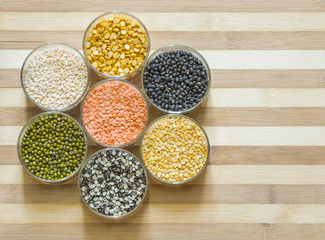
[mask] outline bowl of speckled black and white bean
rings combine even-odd
[[[23,64],[20,77],[23,90],[28,99],[38,107],[43,110],[48,111],[66,111],[71,109],[78,105],[85,94],[89,85],[89,69],[82,54],[75,48],[66,44],[60,43],[46,43],[36,48],[28,55]]]
[[[127,150],[121,149],[106,148],[95,153],[89,157],[87,161],[84,162],[79,174],[78,185],[81,198],[84,204],[92,211],[98,215],[111,219],[121,219],[131,215],[133,213],[138,209],[144,200],[148,189],[148,181],[147,174],[141,161],[134,155]]]
[[[209,65],[202,55],[197,51],[190,47],[182,45],[168,45],[157,50],[150,55],[142,71],[141,78],[142,87],[144,90],[145,96],[152,105],[164,113],[179,114],[183,114],[191,111],[199,107],[207,98],[211,84],[211,75]]]

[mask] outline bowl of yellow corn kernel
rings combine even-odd
[[[147,129],[142,139],[140,146],[140,155],[146,169],[152,177],[162,183],[172,185],[178,185],[187,183],[197,178],[204,170],[207,164],[210,152],[210,147],[208,137],[203,128],[194,120],[186,116],[178,114],[170,114],[158,118],[151,123]]]
[[[148,57],[150,49],[150,40],[148,31],[141,21],[134,16],[130,14],[119,12],[110,12],[101,15],[92,21],[84,33],[83,44],[83,51],[87,62],[91,69],[96,72],[96,74],[103,78],[119,78],[128,80],[132,79],[140,73],[143,66]]]

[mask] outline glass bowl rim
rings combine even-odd
[[[80,197],[81,198],[83,203],[93,212],[102,217],[104,217],[110,219],[118,220],[119,219],[123,219],[129,216],[137,210],[138,210],[141,205],[143,204],[144,200],[145,199],[148,192],[149,184],[148,177],[145,166],[142,162],[136,155],[129,151],[125,149],[119,148],[105,148],[97,151],[91,155],[83,162],[80,170],[78,176],[78,189]],[[80,185],[80,180],[82,172],[85,166],[94,156],[99,154],[103,152],[107,152],[108,151],[118,151],[125,152],[130,155],[134,157],[136,161],[140,164],[143,169],[146,181],[146,185],[145,189],[144,194],[139,204],[133,209],[129,212],[123,215],[117,216],[110,216],[102,214],[98,212],[97,212],[93,209],[86,203],[84,198],[82,195],[82,193]]]
[[[143,93],[139,87],[133,83],[127,80],[114,78],[112,79],[105,79],[93,85],[87,92],[81,103],[80,108],[80,114],[81,124],[85,130],[86,133],[93,142],[102,147],[107,148],[124,148],[130,146],[135,143],[141,138],[145,131],[149,123],[149,105],[146,98],[145,98]],[[95,139],[88,131],[85,125],[84,124],[83,115],[83,110],[84,104],[90,92],[102,84],[104,84],[113,81],[119,81],[127,85],[127,84],[131,85],[131,87],[135,88],[135,90],[139,92],[146,106],[147,114],[146,122],[145,125],[141,131],[135,138],[128,142],[122,144],[116,145],[108,145],[101,142]]]
[[[88,149],[88,145],[85,131],[81,125],[76,119],[69,115],[65,113],[58,111],[49,111],[45,112],[42,112],[34,116],[30,119],[27,122],[22,128],[19,134],[17,142],[17,152],[20,163],[23,167],[26,172],[39,181],[46,183],[53,184],[58,183],[62,183],[70,180],[77,175],[80,170],[83,163],[87,158]],[[61,115],[70,119],[76,123],[79,128],[82,132],[82,134],[85,140],[85,153],[81,162],[78,166],[77,170],[76,170],[71,174],[61,179],[55,180],[51,180],[43,179],[35,175],[29,171],[26,167],[25,163],[22,158],[21,153],[21,141],[28,127],[35,121],[40,117],[44,115],[48,115],[50,114],[54,114]]]
[[[112,79],[113,78],[117,79],[126,78],[133,75],[134,74],[144,67],[144,65],[148,59],[150,54],[151,43],[150,38],[149,32],[143,22],[136,17],[135,15],[121,11],[111,11],[102,14],[98,16],[93,20],[91,22],[87,27],[85,31],[83,36],[82,49],[85,59],[86,62],[95,73],[100,75],[104,77],[104,78],[108,78]],[[138,68],[127,74],[118,76],[105,74],[99,71],[91,64],[86,55],[85,45],[86,37],[87,34],[90,29],[97,20],[107,15],[112,15],[114,14],[118,14],[125,15],[136,20],[141,26],[145,31],[146,37],[147,35],[148,44],[148,48],[146,57]]]
[[[193,48],[190,47],[185,45],[177,44],[170,44],[172,45],[167,45],[160,48],[154,51],[148,58],[141,72],[141,86],[143,90],[144,94],[144,95],[149,102],[157,109],[167,114],[185,114],[196,109],[199,106],[207,99],[211,86],[211,71],[209,66],[203,55]],[[205,68],[206,68],[207,74],[208,84],[206,93],[204,95],[198,103],[192,107],[191,108],[180,111],[175,111],[163,109],[163,108],[155,104],[149,97],[145,89],[144,84],[144,75],[146,67],[148,66],[153,59],[153,56],[157,56],[161,53],[176,50],[178,50],[173,48],[180,48],[179,50],[182,50],[187,51],[191,53],[194,52],[193,56],[197,55],[202,59],[198,59],[200,60]]]
[[[42,110],[45,111],[57,111],[61,112],[68,110],[73,107],[77,105],[83,98],[85,95],[90,84],[90,70],[86,62],[86,60],[79,50],[72,46],[71,45],[59,42],[48,42],[43,44],[42,44],[32,50],[27,56],[24,61],[20,71],[20,79],[21,85],[26,97],[36,106]],[[60,108],[54,108],[46,107],[40,104],[35,102],[29,95],[26,89],[24,82],[24,70],[28,60],[32,55],[43,48],[47,46],[51,46],[52,45],[58,45],[62,47],[70,48],[73,52],[77,52],[83,61],[85,65],[87,73],[86,85],[85,88],[79,98],[74,101],[70,104],[64,107]]]
[[[175,185],[182,185],[192,181],[198,177],[205,169],[208,163],[209,158],[211,149],[210,142],[208,136],[206,132],[200,124],[195,120],[185,115],[179,114],[166,114],[168,115],[164,115],[157,118],[149,124],[146,130],[141,139],[139,148],[141,161],[142,161],[145,167],[145,168],[154,179],[164,184],[177,186]],[[178,182],[170,182],[160,178],[153,174],[152,172],[147,166],[143,158],[142,152],[142,148],[144,137],[145,137],[148,130],[157,122],[164,118],[168,118],[169,117],[183,117],[191,121],[198,126],[201,131],[202,131],[207,143],[207,155],[204,163],[200,170],[195,175],[188,179]]]

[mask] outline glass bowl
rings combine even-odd
[[[179,114],[170,114],[159,117],[152,122],[150,124],[147,128],[141,140],[140,147],[140,157],[146,170],[147,170],[153,179],[162,184],[170,186],[180,186],[188,183],[191,182],[204,172],[205,169],[210,155],[210,145],[208,137],[205,131],[199,123],[193,119],[187,116]],[[142,152],[142,148],[144,137],[145,137],[147,132],[150,131],[151,127],[157,122],[163,118],[167,118],[169,117],[182,117],[187,119],[191,121],[197,125],[202,132],[205,137],[207,145],[207,156],[202,167],[201,168],[195,175],[190,178],[183,181],[177,182],[173,182],[167,181],[158,177],[154,174],[152,172],[147,166],[143,158]]]
[[[78,176],[78,184],[79,194],[82,200],[82,201],[87,207],[89,209],[93,212],[99,216],[104,217],[108,219],[115,220],[120,220],[130,216],[140,209],[140,207],[144,201],[147,195],[149,182],[148,184],[148,176],[143,163],[136,156],[130,152],[124,149],[116,148],[107,148],[100,150],[91,155],[87,160],[83,162],[81,169]],[[111,216],[102,214],[96,211],[87,204],[83,196],[81,189],[81,175],[83,170],[85,166],[88,162],[90,160],[96,155],[107,151],[120,151],[128,154],[134,157],[135,159],[142,167],[143,168],[146,181],[146,184],[144,194],[139,204],[133,209],[129,212],[123,215],[119,216]]]
[[[51,42],[42,45],[34,49],[26,58],[22,66],[21,70],[20,77],[22,88],[24,92],[27,97],[34,105],[42,110],[47,111],[67,111],[72,109],[78,105],[81,101],[88,89],[90,80],[90,74],[88,66],[86,63],[84,56],[75,48],[69,45],[62,43]],[[65,106],[61,108],[53,108],[44,106],[34,101],[34,100],[29,94],[26,89],[24,75],[25,71],[25,67],[28,65],[35,55],[47,48],[57,48],[55,47],[60,47],[68,49],[75,53],[76,53],[80,56],[84,63],[87,71],[87,79],[86,86],[81,95],[73,102],[69,105]]]
[[[142,88],[145,94],[146,99],[156,108],[161,111],[168,114],[184,114],[194,110],[203,103],[206,99],[208,95],[211,85],[211,74],[210,69],[208,64],[204,58],[199,52],[192,48],[187,46],[181,45],[169,45],[161,48],[160,48],[152,53],[149,57],[142,70],[141,77],[141,82]],[[145,90],[144,83],[144,74],[146,69],[152,60],[157,56],[162,53],[167,52],[174,51],[176,50],[182,50],[188,52],[189,52],[199,59],[201,61],[207,72],[207,76],[208,82],[207,90],[202,98],[197,104],[192,107],[185,110],[176,111],[170,110],[165,109],[157,105],[150,99]]]
[[[81,168],[82,164],[85,160],[87,156],[87,152],[88,148],[87,141],[84,129],[82,127],[74,118],[64,113],[56,111],[50,111],[48,112],[44,112],[37,115],[30,119],[23,127],[19,135],[17,143],[17,151],[19,160],[25,171],[29,174],[35,179],[40,182],[53,185],[66,183],[71,181],[77,174]],[[84,137],[85,141],[85,145],[86,147],[84,156],[82,161],[79,165],[77,169],[70,175],[58,180],[49,180],[43,179],[35,175],[28,170],[23,159],[21,151],[21,143],[23,138],[26,131],[31,125],[33,123],[38,120],[41,116],[45,115],[49,115],[47,114],[56,114],[59,116],[66,117],[70,119],[75,123],[76,123],[79,128],[82,132],[82,136]]]
[[[99,146],[107,148],[123,148],[131,146],[137,142],[141,137],[144,134],[145,130],[149,123],[149,107],[145,97],[144,97],[142,92],[139,87],[132,83],[126,80],[120,79],[106,79],[96,84],[90,88],[86,95],[81,103],[80,112],[81,123],[90,139],[96,144]],[[114,81],[121,82],[132,87],[137,91],[140,93],[145,104],[146,104],[147,116],[146,122],[144,127],[137,137],[130,141],[119,145],[108,145],[101,142],[95,139],[88,131],[84,123],[83,118],[83,110],[84,104],[89,94],[90,93],[97,87],[110,81]]]
[[[94,19],[88,26],[84,34],[83,39],[82,46],[84,55],[87,63],[90,67],[90,69],[96,73],[97,75],[103,79],[112,78],[120,79],[131,80],[137,77],[141,71],[150,53],[150,46],[151,46],[149,33],[146,27],[145,26],[138,18],[131,14],[117,11],[112,11],[114,12],[108,12],[101,15]],[[97,23],[112,17],[116,17],[117,16],[122,17],[130,19],[135,22],[141,27],[143,28],[147,37],[148,43],[148,50],[145,58],[141,65],[138,68],[131,72],[127,74],[119,76],[109,75],[99,71],[91,64],[86,56],[86,45],[87,39],[91,33],[93,29],[93,28]]]

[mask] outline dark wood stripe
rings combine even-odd
[[[11,87],[15,87],[16,88],[21,87],[20,78],[20,69],[0,69],[0,87],[5,88]]]
[[[213,87],[224,88],[323,88],[325,85],[325,70],[212,70],[212,74],[213,78],[212,85]]]
[[[240,70],[242,69],[234,70],[211,69],[212,78],[211,87],[216,88],[321,88],[325,87],[325,70]],[[8,88],[15,87],[21,87],[20,80],[20,69],[0,69],[0,87],[4,87]],[[101,80],[91,72],[91,85]],[[133,80],[136,84],[140,86],[140,76]]]
[[[79,1],[76,5],[76,2],[71,0],[66,1],[62,0],[40,1],[42,0],[28,0],[23,2],[15,0],[3,1],[0,7],[0,11],[40,11],[44,12],[65,11],[73,12],[80,11],[87,12],[94,11],[102,12],[116,10],[130,12],[203,12],[320,12],[324,11],[324,7],[322,1],[290,0],[285,1],[277,0],[266,2],[263,0],[247,0],[243,2],[239,0],[221,0],[213,1],[209,0],[199,1],[189,1],[185,0],[171,1],[157,1],[153,2],[149,0],[137,0],[135,4],[134,1],[117,1],[109,2],[108,6],[106,0],[97,0],[95,5],[91,0]],[[107,9],[105,11],[105,5]]]
[[[227,49],[240,50],[305,50],[324,50],[325,39],[324,32],[227,32]]]
[[[325,147],[303,146],[265,146],[261,147],[249,146],[223,146],[219,147],[212,147],[209,162],[209,164],[232,165],[312,165],[325,164]]]
[[[265,146],[261,147],[251,146],[212,146],[209,161],[210,165],[325,165],[325,147],[321,146]],[[0,146],[0,165],[18,165],[20,164],[18,159],[16,146]],[[139,146],[133,146],[126,149],[129,150],[139,157]],[[89,146],[89,155],[101,149],[99,146]]]
[[[324,32],[317,31],[295,32],[252,32],[248,31],[238,32],[235,31],[231,32],[178,32],[178,33],[166,31],[150,31],[151,44],[151,48],[155,50],[165,45],[177,43],[187,45],[199,50],[286,50],[324,50],[325,38]],[[83,31],[70,32],[62,31],[13,31],[0,31],[0,49],[32,49],[46,42],[63,42],[71,45],[79,49],[82,48]]]
[[[32,49],[46,42],[63,42],[71,45],[79,49],[82,49],[82,41],[84,32],[48,31],[0,31],[0,49]],[[228,36],[227,32],[178,32],[178,33],[166,31],[150,31],[151,50],[155,50],[166,45],[177,43],[190,46],[199,50],[204,50],[227,49]]]

